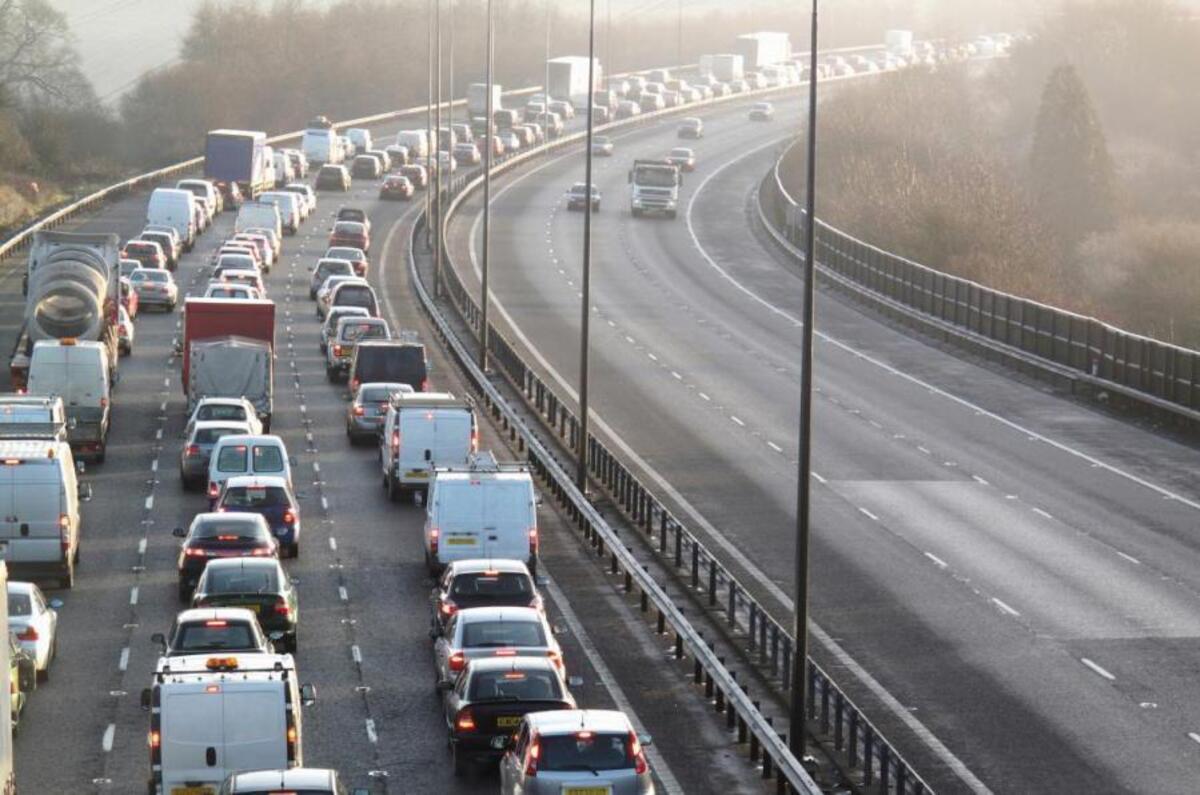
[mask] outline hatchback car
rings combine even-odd
[[[349,171],[342,165],[326,164],[321,167],[316,178],[316,190],[335,190],[345,192],[350,191],[352,180]]]
[[[136,334],[135,327],[126,307],[120,306],[118,316],[118,347],[120,355],[130,355],[133,350]]]
[[[273,649],[253,612],[242,608],[216,608],[188,609],[177,613],[169,634],[156,633],[151,636],[152,642],[159,644],[162,656],[176,656],[223,652],[272,653]]]
[[[471,142],[462,142],[455,145],[454,150],[454,157],[457,162],[462,165],[476,165],[480,163],[481,159],[480,153],[476,145]]]
[[[258,254],[261,266],[264,271],[269,272],[275,261],[275,251],[271,242],[265,235],[249,232],[240,232],[230,239],[231,242],[244,242],[250,244]]]
[[[332,305],[333,293],[338,286],[345,283],[359,283],[369,287],[368,282],[360,277],[348,275],[334,275],[328,277],[318,290],[316,296],[316,314],[319,319],[324,320]]]
[[[434,629],[440,633],[450,618],[462,609],[501,606],[534,608],[544,613],[544,603],[525,561],[505,559],[464,559],[450,562],[430,594]]]
[[[242,557],[210,560],[194,590],[191,604],[192,608],[238,607],[248,609],[255,613],[263,630],[272,638],[280,634],[286,652],[295,653],[297,648],[298,628],[298,595],[293,583],[276,559],[257,557]]]
[[[773,105],[769,102],[761,102],[753,104],[748,115],[750,121],[769,121],[773,119],[774,115],[774,110]]]
[[[560,710],[526,714],[512,738],[497,741],[505,746],[500,765],[500,790],[503,795],[563,795],[567,793],[603,793],[607,795],[654,795],[655,790],[645,751],[652,738],[637,733],[624,713],[611,710]]]
[[[57,653],[57,609],[63,605],[60,599],[47,600],[37,584],[9,580],[7,588],[8,610],[8,629],[15,637],[20,646],[34,662],[37,681],[48,680],[48,670]]]
[[[129,276],[130,282],[139,299],[139,305],[148,306],[157,306],[167,311],[173,311],[178,303],[178,288],[171,273],[166,270],[138,268]]]
[[[180,479],[184,490],[197,490],[203,488],[207,480],[211,454],[216,442],[225,435],[248,435],[254,432],[245,422],[229,420],[200,420],[189,423],[189,431],[180,454]]]
[[[375,179],[379,177],[383,172],[380,161],[372,155],[363,154],[355,157],[352,163],[351,174],[353,178]]]
[[[121,258],[135,259],[142,263],[143,267],[150,269],[165,269],[167,265],[167,258],[160,244],[154,241],[134,239],[127,242],[121,252]]]
[[[355,275],[366,277],[369,265],[368,257],[362,249],[350,246],[332,246],[327,249],[322,258],[344,259],[352,264]]]
[[[281,477],[259,476],[240,476],[227,479],[217,500],[216,511],[254,512],[261,514],[266,520],[283,554],[292,558],[298,557],[301,528],[300,506],[288,480]]]
[[[223,511],[196,514],[187,530],[178,526],[172,533],[182,540],[177,561],[178,593],[180,601],[188,601],[209,560],[224,557],[278,557],[279,547],[264,517],[257,513],[248,511],[236,512]]]
[[[244,436],[229,435],[218,440],[211,455],[208,477],[208,495],[211,507],[215,505],[225,480],[231,477],[247,475],[276,476],[284,478],[290,486],[292,479],[291,468],[295,460],[288,456],[286,447],[281,437],[265,434]]]
[[[407,165],[409,161],[409,151],[405,146],[399,145],[392,145],[385,147],[384,151],[389,155],[391,162],[392,169],[397,170],[402,166]]]
[[[360,385],[347,408],[346,425],[346,434],[352,445],[361,440],[375,440],[383,426],[387,413],[391,395],[403,392],[414,392],[413,388],[408,384],[379,382],[373,382]]]
[[[346,246],[358,248],[365,252],[369,252],[370,246],[370,237],[368,229],[365,224],[353,221],[340,221],[335,223],[330,235],[328,243],[329,246]]]
[[[400,168],[399,173],[409,179],[413,184],[415,188],[427,188],[429,180],[427,170],[423,165],[415,164],[407,164]]]
[[[592,154],[598,156],[611,157],[614,153],[614,144],[612,139],[607,136],[594,136],[592,143]]]
[[[408,178],[397,174],[391,174],[386,177],[380,187],[379,194],[379,199],[407,199],[413,196],[415,189]]]
[[[368,790],[364,788],[348,789],[336,770],[313,768],[290,768],[285,770],[259,770],[235,773],[229,776],[220,789],[219,795],[281,795],[294,793],[298,795],[368,795]]]
[[[165,267],[169,270],[176,270],[183,252],[181,243],[177,235],[164,231],[148,229],[144,229],[140,235],[140,239],[158,244],[165,257]]]
[[[694,171],[695,167],[695,156],[692,149],[684,147],[677,147],[671,149],[666,158],[667,162],[671,163],[679,167],[682,171],[689,172]]]
[[[438,682],[453,682],[472,660],[498,657],[535,656],[547,658],[553,662],[555,669],[565,681],[566,673],[561,649],[544,614],[538,609],[526,607],[477,607],[458,611],[450,619],[443,634],[436,636],[434,643],[435,668]]]
[[[202,297],[207,298],[218,298],[234,300],[261,300],[263,296],[254,286],[225,282],[209,282]]]
[[[504,752],[493,740],[510,738],[526,714],[551,710],[575,710],[576,702],[558,674],[552,661],[544,657],[500,657],[473,662],[453,683],[445,683],[444,717],[448,731],[455,775],[464,775],[472,762],[495,762]]]
[[[346,259],[327,256],[320,259],[313,269],[309,287],[310,298],[315,299],[319,290],[330,276],[357,276],[351,261]]]
[[[587,206],[588,187],[586,183],[579,182],[574,184],[567,192],[567,211],[584,210]],[[601,205],[601,195],[597,186],[593,184],[591,192],[591,204],[593,212],[599,212]]]
[[[205,397],[200,399],[193,410],[184,433],[185,437],[190,435],[196,423],[203,421],[223,421],[230,424],[245,425],[249,428],[248,434],[261,434],[264,429],[253,405],[246,398],[222,397]]]
[[[338,306],[327,312],[320,331],[320,349],[323,354],[327,354],[329,341],[336,332],[338,322],[344,318],[350,317],[369,318],[370,314],[368,310],[362,307],[346,306]]]
[[[700,118],[692,117],[683,119],[677,130],[677,137],[683,138],[700,139],[703,135],[703,122]]]

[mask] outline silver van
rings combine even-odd
[[[65,442],[38,440],[0,441],[0,555],[5,561],[11,574],[17,579],[54,578],[63,587],[72,588],[79,555],[81,525],[79,504],[91,498],[90,486],[78,483],[75,464],[69,447]]]
[[[56,396],[20,395],[0,395],[0,439],[38,439],[67,442],[68,423],[62,399]]]
[[[77,456],[91,456],[97,464],[105,460],[111,408],[111,367],[106,346],[101,341],[39,340],[34,346],[29,371],[27,390],[30,395],[62,398],[68,423],[67,437]]]

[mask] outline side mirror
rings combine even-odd
[[[172,534],[174,537],[181,538],[186,538],[186,530],[181,527],[177,527],[173,529]]]
[[[309,683],[301,684],[300,691],[302,706],[309,706],[315,703],[317,696],[317,692],[315,686]]]
[[[152,690],[149,688],[145,688],[141,691],[140,700],[140,705],[142,710],[149,711],[152,705]]]
[[[160,632],[151,635],[151,642],[158,644],[164,653],[167,647],[167,646],[164,634]]]
[[[49,601],[49,606],[55,610],[60,609],[64,606],[63,600],[58,598],[54,598]]]
[[[79,499],[84,502],[88,502],[92,500],[93,493],[91,484],[84,483],[82,484],[78,484],[77,491]]]
[[[582,677],[577,675],[569,676],[567,683],[569,688],[573,690],[583,687],[584,681]]]
[[[647,733],[643,733],[638,735],[639,743],[644,747],[653,745],[653,739],[651,735]]]
[[[447,680],[437,682],[436,689],[441,692],[447,692],[451,691],[454,687],[454,682]]]

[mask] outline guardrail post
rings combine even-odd
[[[728,604],[727,609],[729,626],[736,629],[736,606],[737,586],[736,582],[731,578],[729,583]]]
[[[875,737],[873,728],[869,723],[864,726],[863,753],[863,784],[869,786],[874,780],[874,751]]]
[[[880,758],[880,770],[879,791],[885,795],[889,791],[890,777],[890,746],[885,742],[880,744],[879,754]]]
[[[691,546],[692,550],[691,580],[693,589],[699,589],[699,545],[693,542]]]
[[[710,607],[716,606],[717,601],[717,563],[715,559],[710,559],[709,564],[708,601]]]
[[[677,569],[683,566],[682,544],[683,538],[682,528],[677,525],[674,527],[675,539],[674,564]]]
[[[847,754],[849,763],[851,767],[857,767],[859,762],[859,739],[858,735],[859,713],[852,705],[849,712],[848,741]]]

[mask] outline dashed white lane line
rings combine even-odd
[[[948,564],[943,560],[937,556],[927,551],[922,553],[936,565],[941,568],[948,568]]]
[[[323,510],[328,511],[329,507],[327,498],[323,495],[321,498],[321,503]]]
[[[635,344],[635,340],[631,336],[625,335],[625,340],[630,344]]]
[[[711,400],[710,396],[703,392],[699,392],[698,394],[700,398],[706,401],[711,401]]]
[[[1046,511],[1037,507],[1032,508],[1032,510],[1035,513],[1047,519],[1053,519],[1052,515]]]
[[[650,360],[658,362],[658,358],[655,354],[651,353],[647,353],[647,356]]]
[[[336,539],[331,535],[328,540],[329,545],[331,550],[337,552],[337,544]]]
[[[878,429],[882,429],[883,425],[874,420],[868,420],[868,423],[872,426]]]
[[[122,672],[127,670],[130,657],[130,647],[124,647],[121,651],[118,664],[118,670]]]
[[[932,455],[930,450],[923,446],[917,446],[917,449],[924,454],[928,455]]]
[[[338,586],[339,599],[342,601],[348,601],[348,594],[347,589],[343,586]]]
[[[129,604],[133,606],[137,605],[139,597],[139,586],[132,586],[130,593],[130,597]]]
[[[151,472],[158,472],[159,463],[158,458],[151,462]]]
[[[154,495],[151,495],[146,498],[145,503],[145,510],[149,511],[152,510],[154,502]]]
[[[374,720],[368,717],[365,721],[366,732],[369,742],[376,745],[378,741]]]
[[[116,727],[114,723],[110,723],[106,728],[102,737],[102,749],[104,753],[110,753],[113,747],[115,736],[115,731]]]
[[[163,436],[163,428],[158,428],[155,436],[156,440],[161,440]]]
[[[1019,617],[1020,613],[1000,599],[992,597],[991,600],[999,609],[1008,614],[1015,617]]]
[[[828,483],[826,479],[815,471],[811,471],[810,473],[813,479],[817,480],[819,483],[823,484]]]
[[[313,468],[314,472],[319,474],[320,472],[320,466],[319,462],[314,461],[313,464]]]
[[[350,646],[352,658],[356,664],[361,665],[363,660],[362,653],[360,647],[356,644]]]
[[[988,481],[981,477],[977,475],[972,475],[973,480],[974,480],[981,485],[990,485]]]
[[[1116,549],[1116,554],[1130,562],[1136,565],[1141,565],[1141,561],[1137,558]]]
[[[1080,661],[1087,667],[1095,673],[1109,681],[1115,681],[1116,677],[1111,673],[1088,658],[1080,658]]]
[[[671,370],[671,375],[677,380],[678,380],[682,381],[683,379],[681,374],[676,371]]]
[[[872,520],[878,522],[880,518],[872,512],[866,508],[860,506],[858,509],[860,512]]]
[[[778,453],[782,453],[783,451],[781,447],[775,443],[771,441],[767,441],[766,443],[768,447],[769,447],[773,450]]]
[[[144,556],[146,552],[147,548],[147,538],[141,538],[138,543],[138,556]]]
[[[1190,739],[1197,743],[1200,743],[1200,734],[1193,732],[1189,732],[1187,735]]]
[[[741,427],[745,427],[745,422],[736,416],[731,415],[729,419]]]

